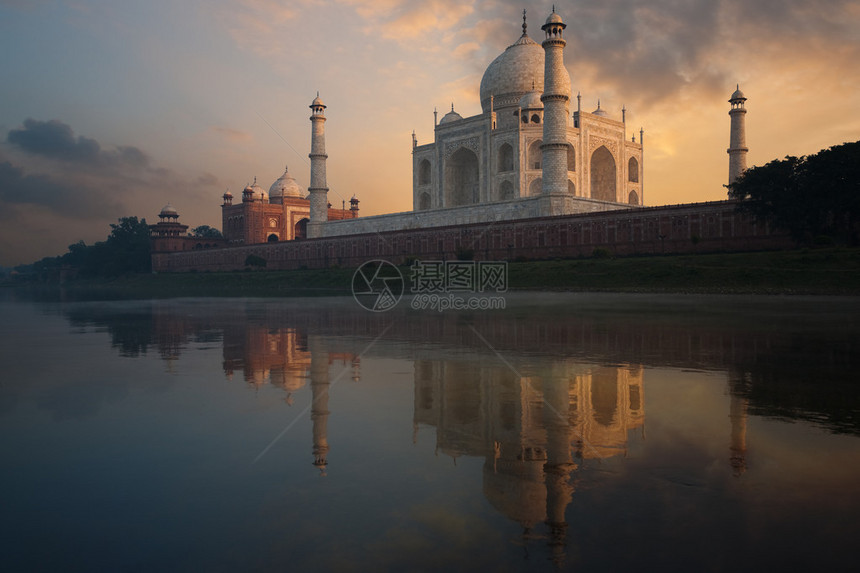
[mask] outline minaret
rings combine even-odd
[[[309,337],[309,350],[311,354],[310,374],[311,378],[310,384],[312,393],[311,415],[313,440],[313,465],[319,468],[322,476],[326,475],[328,445],[327,438],[327,423],[329,412],[328,408],[329,390],[329,356],[314,337]]]
[[[749,149],[746,147],[745,128],[745,119],[746,111],[744,103],[747,99],[741,91],[738,85],[736,90],[728,101],[731,105],[731,109],[729,113],[731,120],[730,146],[727,150],[729,157],[729,184],[734,183],[740,175],[747,168],[746,155]]]
[[[318,94],[311,104],[312,115],[310,119],[312,126],[312,137],[310,158],[311,162],[311,168],[310,185],[308,189],[310,197],[310,218],[307,228],[308,238],[314,238],[322,236],[322,226],[328,219],[328,208],[326,175],[325,124],[326,119],[324,113],[325,106]]]
[[[566,44],[561,34],[566,26],[554,10],[541,28],[547,36],[542,43],[545,55],[544,90],[540,100],[544,106],[543,141],[541,146],[542,158],[542,194],[550,196],[542,207],[543,215],[555,215],[564,213],[564,198],[568,189],[567,152],[567,125],[568,103],[570,97],[566,71],[563,60],[563,50]]]
[[[641,149],[640,164],[640,169],[641,173],[640,180],[640,188],[639,192],[640,198],[640,205],[645,205],[644,194],[644,180],[645,176],[644,159],[644,128],[640,126],[640,139],[639,141]]]

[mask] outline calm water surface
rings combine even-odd
[[[377,314],[364,311],[351,300],[197,299],[120,302],[30,302],[5,292],[0,300],[0,433],[0,501],[0,568],[4,571],[555,571],[701,571],[856,570],[860,504],[860,305],[856,299],[602,295],[508,295],[506,311],[433,313],[399,309]]]

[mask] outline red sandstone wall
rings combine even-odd
[[[355,267],[369,259],[384,259],[398,264],[409,256],[427,260],[454,259],[458,248],[473,249],[475,260],[514,260],[518,258],[539,259],[590,256],[597,247],[618,255],[757,250],[789,248],[793,245],[787,236],[755,223],[751,217],[735,211],[735,201],[714,202],[656,207],[483,224],[474,224],[255,245],[210,250],[153,255],[153,270],[163,272],[241,270],[247,256],[253,254],[267,260],[267,269],[325,268],[330,266]]]

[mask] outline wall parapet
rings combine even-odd
[[[322,237],[330,237],[368,233],[423,229],[456,225],[491,223],[540,217],[542,195],[528,197],[471,206],[462,206],[386,214],[336,221],[328,221],[322,230]],[[587,198],[567,196],[563,214],[577,214],[613,210],[625,210],[630,208],[626,205]]]
[[[244,269],[247,256],[252,255],[266,259],[266,269],[275,270],[305,268],[356,267],[367,260],[384,259],[399,264],[413,257],[429,260],[451,260],[464,250],[472,251],[475,260],[545,259],[590,256],[596,248],[606,249],[615,255],[658,254],[758,250],[790,248],[792,243],[787,235],[757,221],[751,216],[736,209],[737,201],[710,202],[650,207],[623,208],[618,210],[580,213],[554,216],[458,223],[449,219],[446,225],[387,230],[356,226],[359,222],[377,219],[371,217],[327,223],[326,227],[341,225],[352,233],[311,239],[204,250],[153,254],[153,270],[157,272],[228,271]],[[398,213],[379,217],[397,219]]]

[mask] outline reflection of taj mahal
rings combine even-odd
[[[523,526],[526,538],[537,524],[547,523],[551,536],[549,542],[556,560],[562,560],[567,527],[565,513],[573,492],[570,475],[577,467],[573,459],[602,459],[625,453],[630,429],[644,428],[642,366],[621,367],[557,364],[536,376],[519,377],[509,369],[456,362],[416,361],[414,423],[436,427],[437,450],[455,458],[460,455],[485,457],[483,487],[487,500],[500,512]]]

